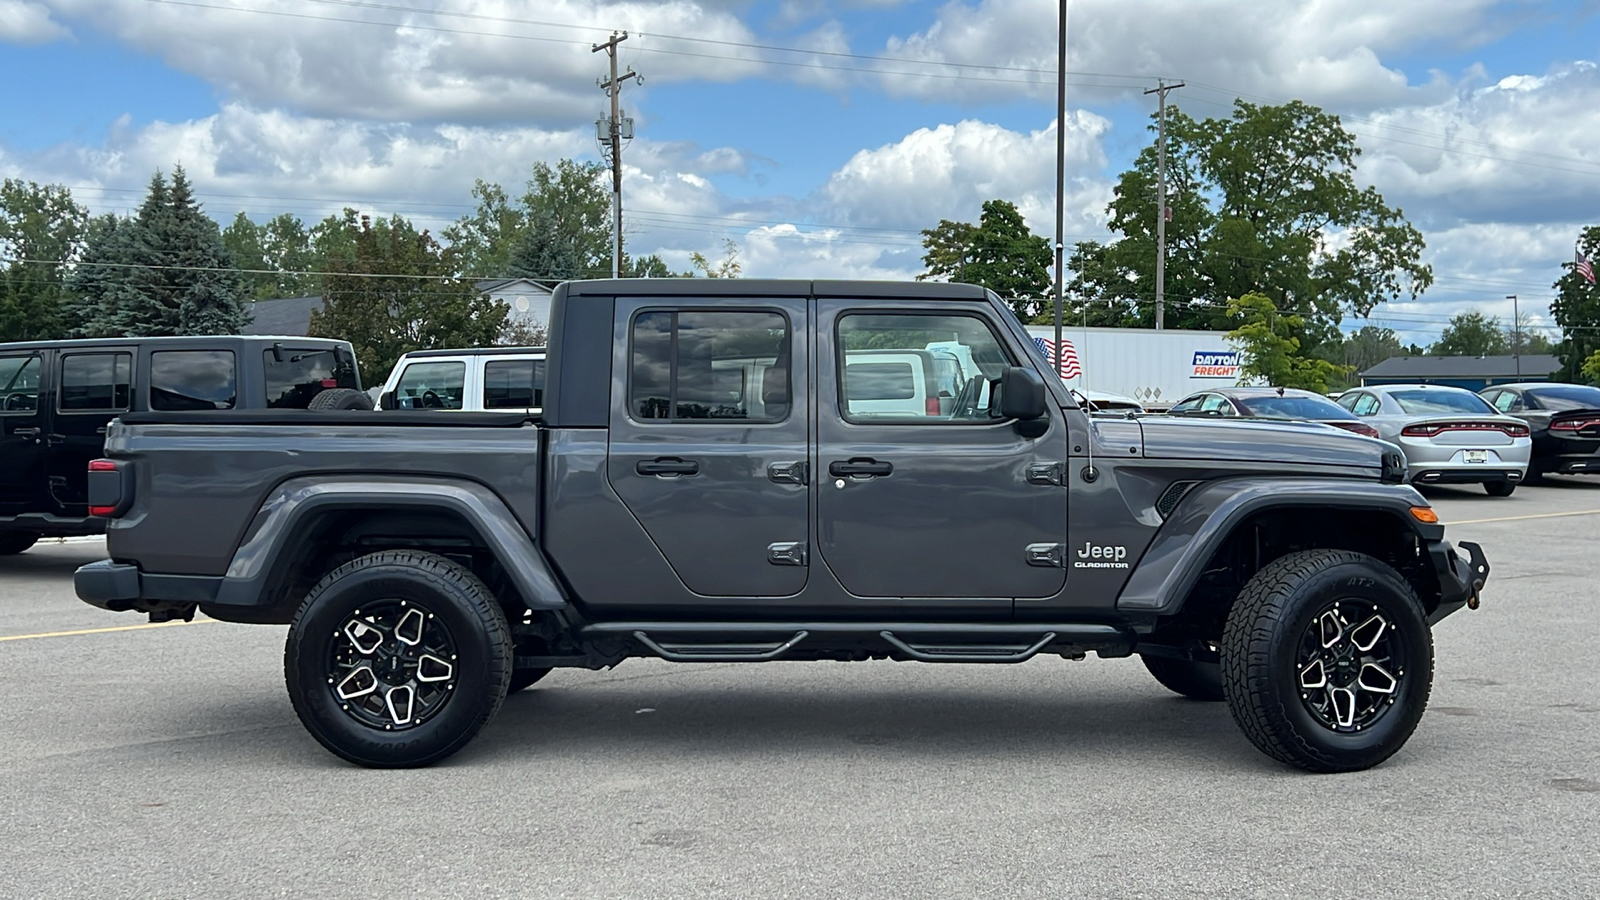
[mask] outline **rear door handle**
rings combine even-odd
[[[871,477],[883,477],[891,475],[893,470],[892,464],[868,458],[853,458],[846,461],[837,460],[829,463],[829,474],[835,477],[850,477],[854,476]]]
[[[636,465],[636,472],[641,475],[664,476],[688,476],[697,475],[700,467],[698,462],[674,457],[665,457],[652,460],[639,461]]]
[[[30,437],[36,437],[41,433],[41,429],[37,427],[20,427],[13,429],[12,434],[17,436]]]

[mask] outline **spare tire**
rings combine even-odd
[[[332,388],[324,390],[313,397],[307,408],[314,410],[370,410],[374,408],[370,398],[363,392],[347,388]]]

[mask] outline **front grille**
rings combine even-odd
[[[1184,495],[1199,482],[1193,481],[1179,481],[1171,484],[1162,494],[1158,500],[1155,507],[1159,515],[1164,519],[1170,516]]]

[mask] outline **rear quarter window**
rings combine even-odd
[[[264,404],[268,408],[307,409],[313,398],[324,390],[335,388],[360,389],[354,362],[344,348],[283,346],[262,351],[265,382]]]

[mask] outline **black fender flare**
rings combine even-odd
[[[1430,505],[1414,487],[1344,479],[1265,477],[1225,478],[1199,485],[1186,494],[1163,525],[1127,581],[1117,603],[1118,611],[1162,615],[1175,614],[1198,580],[1206,563],[1242,523],[1258,513],[1279,508],[1335,509],[1382,512],[1408,527],[1428,546],[1443,540],[1444,526],[1418,521],[1409,510]]]
[[[540,611],[566,608],[565,593],[527,530],[499,496],[485,486],[465,479],[344,477],[320,475],[313,478],[289,479],[273,490],[264,501],[231,560],[213,602],[222,607],[255,607],[265,603],[264,592],[292,538],[314,515],[333,510],[444,510],[459,516],[474,529],[500,563],[529,607]]]

